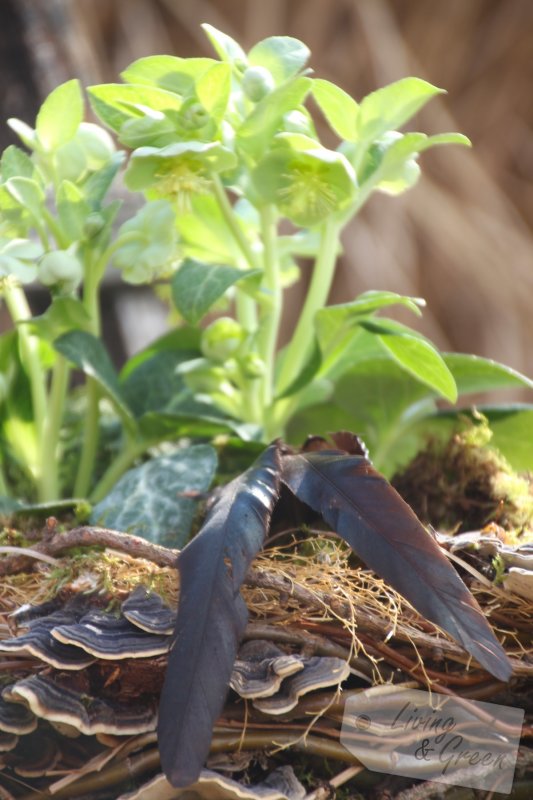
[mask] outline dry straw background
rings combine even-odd
[[[345,301],[368,288],[393,290],[425,297],[429,306],[418,326],[442,348],[491,356],[533,376],[533,102],[533,3],[529,0],[446,0],[241,0],[18,0],[34,79],[41,96],[61,81],[76,75],[84,84],[116,80],[118,72],[136,57],[163,52],[185,56],[210,54],[210,48],[199,26],[204,21],[220,27],[247,47],[266,35],[287,34],[303,39],[311,48],[314,72],[338,83],[357,98],[383,84],[413,73],[447,89],[448,95],[433,101],[418,117],[419,129],[429,132],[460,130],[472,139],[475,149],[449,148],[433,151],[422,158],[425,176],[415,189],[398,199],[376,196],[344,236],[345,252],[330,300]],[[300,287],[292,291],[289,314],[297,315]],[[1,103],[16,105],[14,92]],[[1,107],[2,117],[20,112]]]

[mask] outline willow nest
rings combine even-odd
[[[524,742],[533,735],[531,699],[533,606],[531,575],[532,548],[511,548],[502,543],[496,527],[439,542],[457,565],[507,651],[514,669],[510,684],[500,684],[474,663],[461,647],[419,615],[403,598],[361,565],[339,540],[325,532],[311,540],[295,538],[264,550],[250,569],[242,592],[251,616],[235,665],[224,713],[215,726],[209,761],[194,789],[194,798],[268,798],[272,800],[328,797],[311,784],[303,786],[292,767],[318,755],[338,766],[325,776],[330,789],[351,779],[355,798],[368,777],[364,767],[339,742],[344,706],[348,698],[364,690],[377,698],[393,685],[431,689],[469,699],[485,699],[525,708]],[[185,798],[190,790],[171,788],[160,773],[155,729],[158,705],[179,597],[174,552],[118,532],[84,527],[60,534],[50,523],[41,541],[32,548],[4,547],[0,596],[0,735],[1,797],[28,800],[44,796],[101,798]],[[420,793],[422,784],[389,796],[400,798],[433,796]],[[532,770],[531,751],[524,745],[518,770]]]

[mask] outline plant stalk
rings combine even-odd
[[[245,235],[233,210],[225,189],[218,175],[214,174],[211,177],[214,194],[219,206],[221,212],[227,225],[236,241],[248,264],[251,269],[257,269],[259,265],[257,256],[253,251]]]
[[[89,377],[86,384],[86,392],[88,408],[84,421],[84,432],[80,459],[73,491],[75,497],[87,498],[90,490],[98,446],[99,432],[99,401],[100,393],[98,385],[94,379]]]
[[[325,306],[331,287],[335,270],[340,230],[340,224],[336,221],[328,220],[323,224],[320,247],[316,260],[311,281],[305,302],[293,336],[284,353],[276,384],[276,390],[278,394],[286,390],[301,371],[311,354],[313,345],[313,325],[316,312]]]
[[[149,445],[145,440],[137,440],[129,439],[124,447],[110,465],[90,495],[90,502],[93,504],[99,503],[111,490],[119,479],[135,460],[139,456],[146,450]]]
[[[69,375],[70,371],[68,363],[62,355],[57,354],[52,375],[47,418],[46,418],[40,450],[41,501],[52,501],[60,498],[59,473],[60,454],[59,449],[59,439],[69,381]]]
[[[39,354],[39,343],[37,338],[30,333],[26,324],[19,324],[31,319],[32,315],[24,291],[20,286],[12,284],[6,284],[4,288],[4,298],[13,322],[17,327],[21,359],[29,378],[36,432],[38,441],[42,443],[47,410],[46,372],[43,368]],[[37,478],[39,486],[39,496],[41,500],[42,490],[40,485],[43,473],[38,473]]]
[[[266,433],[269,427],[267,417],[271,409],[274,392],[274,375],[276,348],[282,309],[283,295],[281,286],[280,269],[277,248],[277,213],[274,205],[263,206],[261,213],[261,226],[264,250],[264,279],[263,284],[269,295],[269,304],[264,308],[259,330],[258,341],[259,354],[265,363],[265,372],[261,384],[261,395],[263,424]]]

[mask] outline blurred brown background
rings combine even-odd
[[[421,161],[425,174],[417,187],[398,199],[374,195],[361,217],[344,234],[345,251],[331,299],[344,302],[369,287],[423,296],[429,304],[418,326],[442,348],[475,353],[498,359],[533,376],[533,3],[529,0],[424,0],[155,0],[2,0],[0,42],[1,75],[0,116],[19,116],[32,123],[39,98],[64,79],[76,76],[85,84],[117,80],[119,71],[137,57],[164,52],[184,56],[212,54],[199,25],[207,21],[238,39],[245,48],[267,35],[284,34],[299,37],[313,50],[311,64],[317,75],[333,80],[357,98],[379,86],[412,73],[447,89],[448,95],[433,101],[419,116],[416,127],[427,132],[459,130],[471,137],[475,149],[449,148],[428,152]],[[291,293],[291,313],[297,314],[299,289]],[[9,133],[2,127],[2,147]]]

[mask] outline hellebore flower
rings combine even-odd
[[[175,211],[167,200],[156,200],[147,203],[136,215],[122,225],[118,233],[116,244],[117,248],[113,255],[114,266],[121,270],[124,280],[133,284],[147,283],[171,271],[176,257],[177,232],[175,224]]]
[[[211,174],[233,169],[236,164],[236,156],[219,142],[206,143],[195,141],[172,144],[162,148],[142,147],[134,151],[124,178],[126,186],[133,191],[142,191],[151,190],[159,196],[173,200],[177,206],[178,214],[190,213],[192,197],[211,191]]]
[[[263,201],[275,204],[283,215],[298,225],[305,227],[311,227],[321,223],[330,215],[343,209],[354,196],[357,188],[355,173],[350,163],[341,153],[324,148],[312,138],[297,134],[283,134],[278,136],[279,145],[272,150],[258,165],[253,174],[254,189]]]
[[[20,238],[14,239],[0,238],[0,280],[7,277],[11,276],[21,283],[28,283],[34,281],[37,275],[37,268],[36,259],[42,255],[43,249],[39,243]]]

